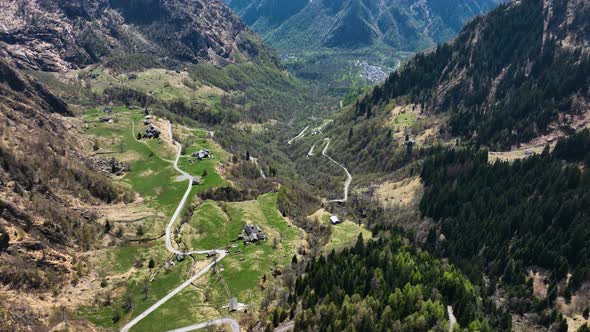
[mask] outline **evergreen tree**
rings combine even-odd
[[[10,237],[7,231],[1,226],[0,227],[0,252],[5,250],[9,247]]]

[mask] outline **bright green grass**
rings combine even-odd
[[[128,246],[124,247],[120,247],[107,251],[106,256],[107,254],[106,260],[112,264],[109,267],[110,270],[121,273],[126,271],[133,267],[134,263],[138,258],[143,248],[138,246]]]
[[[114,107],[113,116],[115,123],[102,123],[97,120],[104,115],[102,108],[89,110],[83,115],[88,125],[87,132],[100,142],[100,151],[111,151],[112,153],[100,155],[105,158],[113,157],[128,161],[131,169],[120,181],[127,184],[146,199],[146,203],[167,215],[171,215],[185,192],[188,184],[186,180],[176,182],[177,173],[167,159],[173,159],[176,152],[170,145],[158,143],[162,140],[138,141],[135,136],[138,130],[143,130],[143,114],[140,110],[133,111],[123,107]],[[176,265],[171,271],[159,273],[155,280],[151,282],[148,298],[144,300],[143,281],[149,274],[147,263],[150,257],[155,259],[158,267],[169,255],[165,249],[163,241],[159,239],[152,247],[130,246],[109,249],[104,252],[104,257],[99,261],[97,269],[104,278],[110,275],[123,273],[131,269],[138,259],[144,259],[143,267],[132,273],[126,285],[126,293],[132,297],[135,307],[131,314],[124,316],[121,307],[122,297],[116,299],[113,305],[104,307],[98,305],[80,308],[79,315],[102,327],[113,328],[119,326],[144,310],[186,280],[188,270],[190,266],[190,259]],[[195,188],[192,193],[223,184],[224,180],[216,173],[215,166],[221,160],[216,158],[193,164],[188,164],[188,158],[182,158],[179,166],[196,175],[201,175],[206,168],[208,174],[205,178],[204,184]],[[191,131],[196,145],[191,145],[189,149],[195,151],[206,145],[216,149],[220,149],[203,138],[203,131]],[[138,330],[163,330],[158,328],[158,312],[146,317],[146,326],[155,326],[155,329],[135,329]],[[115,310],[119,311],[123,316],[120,322],[115,325],[111,322]],[[227,159],[227,152],[220,150],[215,153]],[[183,311],[178,311],[178,316],[172,319],[180,318]],[[132,131],[134,123],[136,132]]]
[[[259,226],[266,233],[268,240],[245,246],[240,243],[238,249],[242,253],[236,254],[234,248],[224,260],[225,271],[223,275],[233,295],[243,302],[246,297],[258,302],[263,296],[258,291],[256,286],[264,274],[271,272],[273,268],[287,265],[291,260],[292,256],[296,253],[297,245],[302,237],[301,231],[294,227],[290,227],[286,220],[281,217],[277,209],[276,201],[277,197],[276,193],[262,195],[255,201],[228,203],[227,211],[233,221],[242,225],[253,223]],[[278,244],[277,248],[273,250],[273,238],[277,239]],[[240,258],[244,258],[243,262]]]
[[[333,250],[337,250],[354,245],[355,244],[359,234],[362,233],[365,240],[369,240],[372,236],[371,232],[364,227],[349,221],[344,221],[343,223],[336,225],[332,226],[332,232],[328,241],[322,250],[324,253],[328,253]]]
[[[230,248],[231,253],[218,266],[224,268],[222,275],[230,290],[232,296],[236,296],[240,301],[248,303],[259,303],[263,296],[257,287],[263,275],[270,272],[275,268],[288,264],[295,253],[298,241],[301,237],[301,231],[289,225],[277,210],[277,195],[273,193],[260,196],[256,201],[227,203],[228,215],[226,215],[220,206],[215,201],[206,201],[196,210],[190,224],[201,228],[205,237],[195,239],[190,243],[197,248],[209,248],[222,247],[228,244],[237,243],[239,248]],[[203,277],[204,283],[200,292],[191,287],[186,289],[143,320],[133,329],[136,331],[160,331],[192,324],[198,321],[224,316],[225,312],[221,307],[229,300],[225,290],[215,274],[209,274]],[[269,240],[255,245],[246,245],[235,242],[236,236],[246,223],[255,223],[267,233]],[[203,294],[205,288],[211,288],[209,301],[205,301]],[[273,250],[272,237],[280,238],[277,248]],[[240,250],[241,254],[236,254],[236,250]]]
[[[408,128],[412,127],[415,123],[417,119],[417,117],[414,113],[410,112],[404,112],[406,113],[401,113],[394,117],[394,123],[395,127],[399,129],[403,129],[404,127],[408,127]]]
[[[143,123],[144,115],[139,111],[130,111],[125,108],[114,107],[113,118],[117,121],[113,123],[100,123],[90,122],[88,133],[101,138],[101,148],[108,151],[113,151],[113,155],[104,155],[104,157],[114,156],[116,158],[128,156],[130,163],[130,169],[122,181],[129,184],[133,190],[139,193],[150,203],[167,214],[172,214],[184,194],[188,185],[188,181],[174,181],[179,174],[172,166],[170,162],[174,157],[176,153],[170,145],[165,144],[160,140],[144,140],[138,141],[134,135],[144,128]],[[224,182],[215,171],[214,162],[210,160],[209,165],[200,165],[200,168],[192,169],[186,168],[188,172],[207,170],[209,174],[206,183],[208,189]],[[95,121],[102,116],[102,112],[96,109],[87,112],[85,116],[86,120]],[[131,130],[134,123],[135,131]]]
[[[218,282],[215,274],[211,272],[201,278],[210,278],[210,282],[203,284],[197,281],[198,288],[191,286],[186,288],[136,325],[131,331],[165,331],[186,326],[200,322],[224,316],[228,312],[221,307],[227,305],[229,300],[222,284]],[[204,297],[207,292],[208,298]]]
[[[205,249],[212,248],[221,248],[226,246],[236,239],[237,235],[241,232],[242,226],[240,223],[232,222],[219,205],[214,201],[209,200],[200,205],[195,211],[190,222],[191,225],[197,232],[191,240],[192,247]]]
[[[103,307],[99,306],[91,307],[84,307],[79,309],[79,314],[98,326],[108,328],[114,328],[119,327],[144,311],[176,287],[186,280],[187,273],[191,265],[191,260],[185,260],[181,262],[177,262],[173,269],[167,271],[163,269],[159,272],[157,277],[149,285],[148,296],[146,300],[143,290],[143,281],[150,275],[147,269],[137,274],[127,282],[127,295],[132,296],[134,307],[130,313],[125,314],[121,308],[122,300],[120,299],[114,302],[111,306]],[[119,311],[122,317],[120,321],[113,325],[112,319],[115,310]],[[157,312],[152,315],[156,316]]]
[[[206,159],[199,161],[194,158],[187,157],[185,156],[180,159],[178,164],[181,169],[194,176],[198,176],[202,177],[201,184],[194,186],[193,192],[199,193],[211,188],[219,187],[225,184],[225,180],[220,177],[215,168],[218,163],[217,159]],[[188,160],[196,160],[192,165]],[[206,171],[206,176],[202,176],[205,174],[204,171]]]

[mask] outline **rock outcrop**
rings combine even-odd
[[[259,41],[227,6],[218,0],[172,0],[168,1],[152,0],[82,0],[78,1],[60,0],[51,1],[39,0],[8,0],[0,2],[0,44],[22,68],[49,71],[58,71],[81,67],[98,62],[102,57],[126,54],[152,55],[164,59],[194,62],[205,61],[220,65],[239,60],[252,60],[260,53],[258,49],[263,47]]]

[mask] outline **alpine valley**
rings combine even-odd
[[[2,0],[0,8],[0,331],[300,331],[530,331],[573,332],[590,330],[590,3],[586,0],[187,0]]]

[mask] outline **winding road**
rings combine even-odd
[[[447,311],[449,320],[449,331],[452,332],[455,324],[457,323],[457,320],[455,316],[454,315],[452,306],[448,305],[447,307]]]
[[[314,156],[315,144],[310,148],[310,149],[307,155],[308,156]]]
[[[309,125],[308,125],[296,136],[288,141],[288,145],[291,145],[294,141],[299,139],[303,137],[304,137],[305,133],[309,127]]]
[[[348,201],[349,188],[352,182],[352,175],[344,165],[338,162],[328,155],[327,152],[330,142],[330,138],[325,138],[324,141],[326,142],[324,147],[322,151],[322,155],[340,167],[346,172],[347,178],[344,184],[344,197],[341,199],[335,199],[326,201],[329,203],[344,203]],[[305,133],[309,127],[308,125],[295,137],[289,140],[288,143],[290,145],[295,141],[305,136]],[[333,120],[329,120],[324,122],[321,126],[314,130],[322,132],[321,131],[325,126],[329,124]],[[314,156],[315,143],[310,149],[306,156]]]
[[[341,199],[330,200],[328,201],[329,203],[336,202],[343,203],[348,201],[348,198],[349,188],[351,184],[352,180],[352,176],[351,174],[345,166],[340,163],[336,161],[326,153],[328,149],[330,142],[330,138],[326,138],[324,139],[326,143],[322,152],[322,155],[340,167],[346,172],[347,176],[347,178],[344,184],[344,197]]]
[[[226,250],[197,250],[185,252],[179,250],[173,247],[171,238],[172,234],[172,227],[182,211],[193,187],[193,177],[189,174],[178,167],[178,162],[180,158],[182,150],[182,145],[173,139],[171,122],[168,120],[168,126],[171,139],[178,148],[178,152],[173,165],[176,170],[188,179],[188,186],[186,191],[178,206],[170,220],[166,228],[165,241],[166,239],[166,247],[169,252],[177,255],[208,254],[213,252],[217,253],[217,257],[212,262],[174,289],[164,297],[155,303],[121,328],[121,332],[126,332],[143,319],[181,291],[192,284],[193,282],[206,273],[227,255]],[[239,332],[240,330],[238,322],[231,318],[221,318],[185,327],[173,331],[191,331],[210,326],[222,324],[228,324],[232,326],[233,332]]]
[[[232,330],[235,331],[239,331],[239,326],[237,322],[233,319],[227,318],[220,318],[222,319],[217,319],[202,323],[200,323],[188,326],[181,328],[168,331],[169,332],[185,332],[192,331],[212,326],[225,324],[231,326]]]

